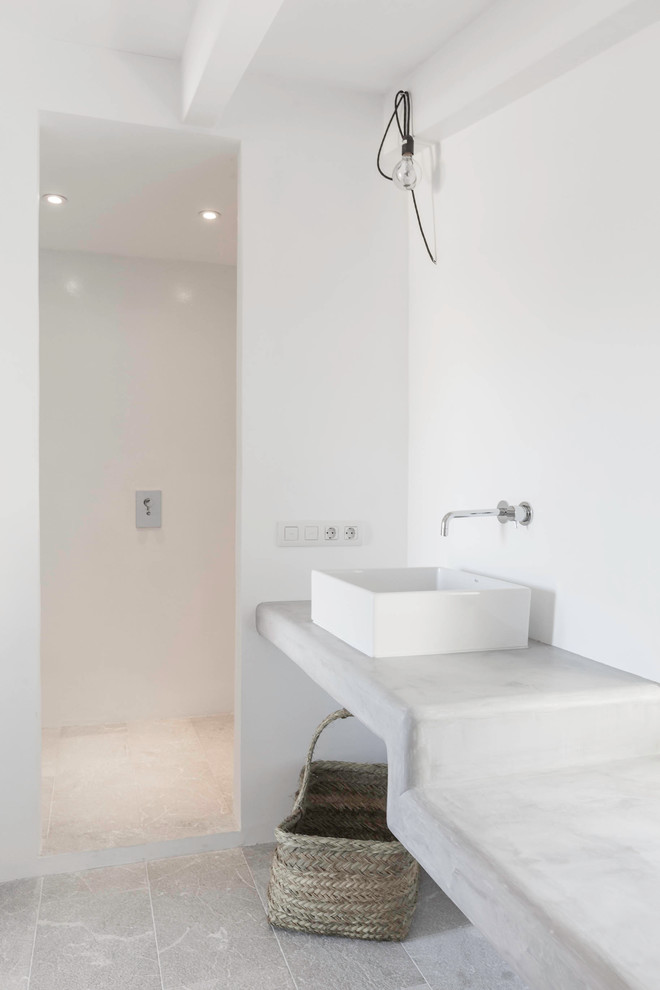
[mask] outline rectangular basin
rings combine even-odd
[[[451,653],[527,647],[531,593],[529,588],[465,571],[431,567],[383,569],[312,571],[312,621],[370,657],[385,657]]]

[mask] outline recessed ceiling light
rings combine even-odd
[[[67,202],[67,197],[61,194],[52,193],[43,194],[41,198],[51,205],[57,206],[61,206]]]
[[[202,210],[199,214],[203,220],[208,221],[214,221],[220,218],[221,214],[217,211],[213,210]]]

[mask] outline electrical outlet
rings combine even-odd
[[[365,523],[353,521],[335,521],[300,520],[278,522],[276,540],[278,546],[294,548],[311,547],[339,547],[358,546],[362,545],[365,528]]]

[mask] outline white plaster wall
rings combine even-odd
[[[277,821],[289,810],[301,763],[315,724],[336,705],[304,673],[256,633],[254,610],[259,601],[310,598],[310,569],[402,564],[406,553],[407,347],[407,248],[405,199],[377,176],[374,158],[381,120],[378,100],[319,90],[289,90],[271,83],[268,87],[240,92],[231,113],[242,125],[239,252],[241,327],[241,531],[242,717],[241,733],[243,837],[248,842],[268,840]],[[364,520],[370,526],[364,547],[349,549],[283,549],[274,545],[277,519],[331,518]],[[331,729],[319,752],[358,759],[383,758],[383,746],[359,724],[344,722]],[[346,168],[346,148],[351,150],[351,168]]]
[[[413,240],[410,297],[410,563],[443,563],[519,580],[534,587],[531,635],[620,668],[660,679],[660,611],[657,604],[660,549],[658,426],[660,422],[660,278],[660,195],[660,132],[656,124],[660,69],[660,28],[655,25],[451,139],[442,145],[442,186],[436,202],[440,256],[437,270],[427,260],[416,236]],[[449,509],[493,506],[501,499],[531,501],[537,516],[528,530],[499,526],[491,520],[458,520],[445,541],[439,535],[440,518]]]
[[[51,726],[210,714],[232,710],[234,685],[236,272],[229,266],[62,251],[41,252],[40,307],[41,369],[41,533],[43,722]],[[163,518],[160,530],[135,528],[135,489],[163,490]]]
[[[239,416],[243,426],[238,458],[244,496],[238,507],[240,554],[241,676],[237,712],[241,730],[243,810],[242,839],[268,839],[274,823],[288,808],[311,728],[335,703],[255,633],[254,605],[262,599],[308,597],[311,567],[402,564],[406,555],[407,203],[376,175],[373,157],[383,119],[379,99],[297,87],[287,91],[267,80],[238,94],[219,133],[242,140],[238,321],[244,344],[239,359]],[[59,868],[39,860],[38,786],[39,726],[36,423],[30,423],[30,407],[36,417],[37,335],[37,110],[77,114],[178,128],[177,64],[104,51],[91,60],[74,46],[41,44],[38,54],[11,38],[8,44],[6,90],[20,94],[7,117],[4,169],[12,178],[12,200],[0,232],[3,253],[20,264],[20,279],[8,268],[10,291],[3,328],[16,359],[7,425],[21,419],[21,438],[14,455],[16,492],[2,492],[19,510],[14,559],[3,556],[0,566],[12,586],[4,645],[24,635],[20,648],[13,648],[5,672],[8,684],[19,685],[19,698],[0,694],[0,740],[15,757],[0,770],[0,791],[14,797],[0,817],[2,879]],[[323,517],[327,514],[364,518],[372,528],[369,544],[352,550],[290,551],[274,547],[274,522],[285,515]],[[343,723],[322,750],[367,759],[382,755],[382,746],[357,724]],[[63,870],[127,860],[121,849],[62,863]],[[16,561],[27,569],[22,588],[16,582]],[[360,167],[347,169],[347,148]]]
[[[0,445],[2,469],[0,492],[0,760],[0,877],[28,872],[39,844],[39,531],[38,500],[38,298],[37,263],[38,239],[38,123],[30,77],[26,78],[23,68],[30,58],[29,46],[18,36],[0,33],[0,90],[13,96],[4,101],[0,134],[0,161],[8,194],[0,230]]]

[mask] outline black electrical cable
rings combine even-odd
[[[399,104],[406,99],[407,94],[403,91],[399,91],[395,98],[394,110],[389,120],[379,147],[377,155],[377,168],[382,177],[392,182],[392,177],[384,172],[380,165],[380,159],[383,147],[392,124],[395,119],[397,120],[397,125],[402,138],[404,138],[404,133],[401,126],[398,115]]]
[[[401,124],[398,113],[398,104],[395,100],[395,110],[398,129],[402,140],[405,140],[406,136],[410,134],[410,99],[408,91],[399,91],[398,97],[400,94],[401,100],[398,102],[403,102],[403,127]]]
[[[419,228],[425,246],[428,254],[431,260],[434,264],[437,264],[437,257],[434,257],[428,244],[421,220],[416,200],[415,191],[411,190],[412,199]]]
[[[408,91],[398,91],[395,97],[393,112],[387,125],[377,153],[377,169],[381,176],[389,181],[393,181],[392,177],[384,172],[380,163],[382,150],[393,122],[396,119],[398,129],[401,137],[404,142],[412,136],[412,115],[410,95]],[[414,190],[410,190],[412,197],[417,222],[426,250],[432,262],[437,265],[437,258],[433,254],[429,246],[423,227]],[[399,117],[399,108],[403,103],[403,126]]]

